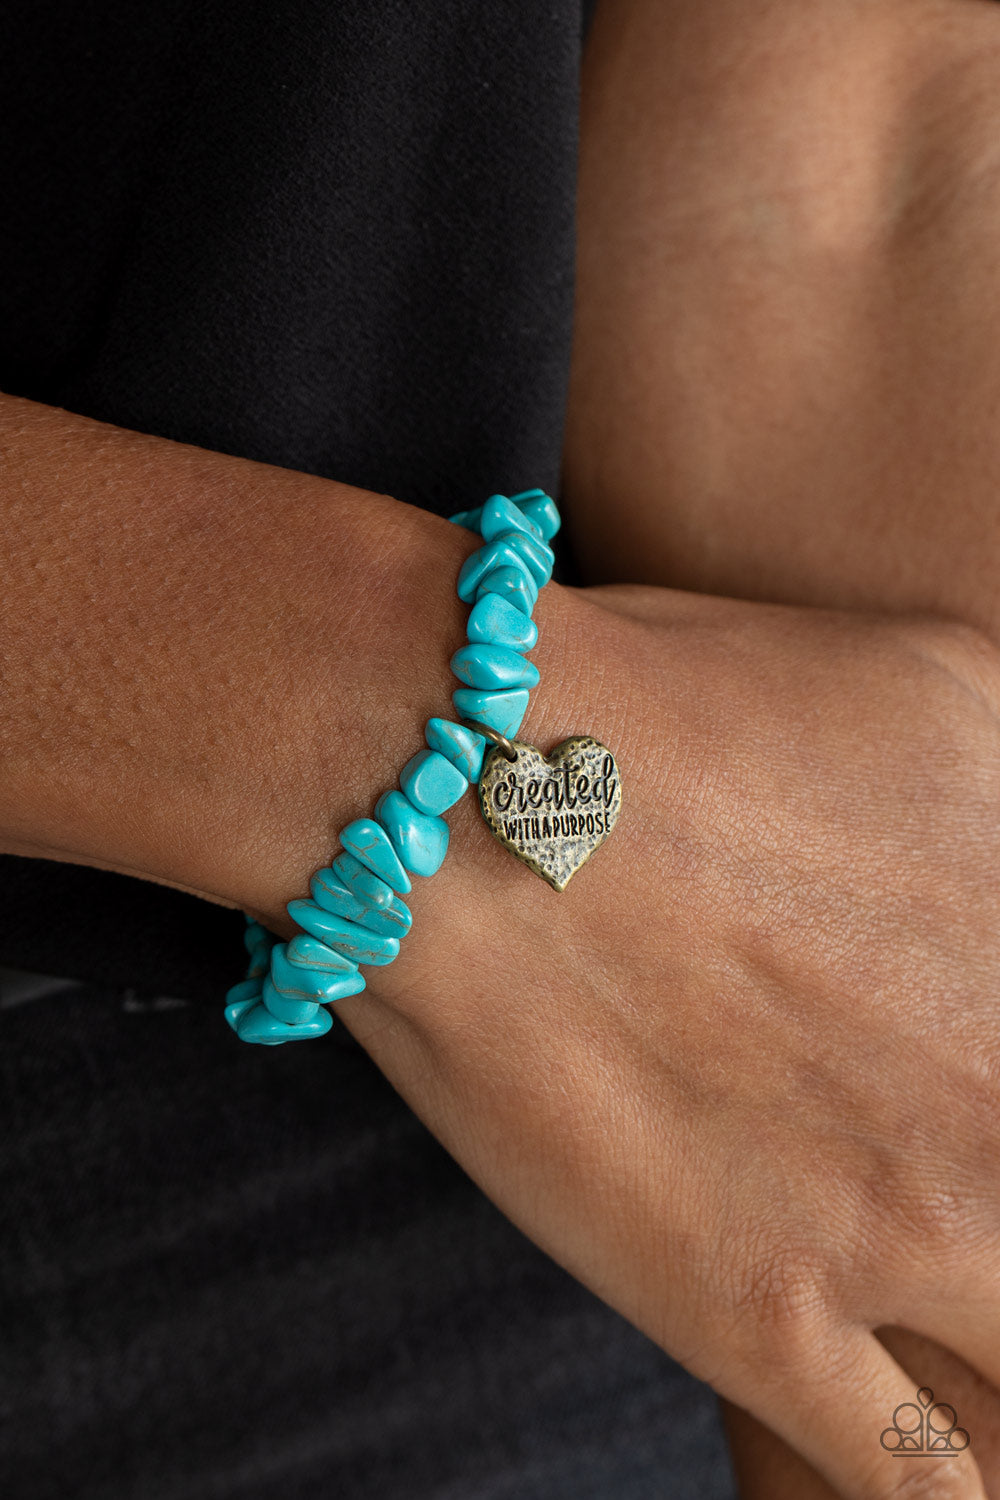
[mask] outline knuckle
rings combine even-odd
[[[944,1252],[962,1241],[969,1220],[969,1206],[966,1195],[956,1186],[944,1183],[933,1186],[913,1184],[909,1191],[902,1191],[895,1209],[910,1237],[930,1248]]]
[[[785,1363],[811,1348],[815,1341],[817,1324],[826,1305],[825,1278],[808,1256],[786,1243],[760,1249],[759,1253],[748,1259],[734,1289],[734,1312],[738,1322],[751,1324],[755,1342],[762,1343]]]

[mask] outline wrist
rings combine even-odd
[[[337,831],[356,818],[369,816],[380,792],[395,786],[400,768],[422,745],[427,718],[451,714],[450,695],[456,684],[448,662],[462,641],[467,608],[455,595],[455,577],[476,543],[467,531],[433,515],[382,497],[383,503],[374,529],[365,521],[332,539],[325,556],[350,558],[346,571],[328,589],[333,629],[325,641],[317,641],[308,672],[294,680],[283,672],[280,657],[266,666],[272,685],[264,718],[250,729],[247,766],[239,779],[237,805],[232,811],[228,882],[238,904],[284,938],[299,930],[285,910],[289,901],[307,894],[310,874],[330,861],[337,847]]]

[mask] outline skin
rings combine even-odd
[[[990,579],[996,542],[989,373],[989,134],[966,156],[990,95],[974,65],[987,9],[959,0],[952,7],[824,6],[819,21],[775,3],[735,24],[733,6],[675,7],[670,63],[692,87],[662,89],[663,49],[639,6],[602,12],[588,61],[581,188],[580,300],[567,438],[567,531],[594,586],[544,589],[536,611],[540,677],[521,734],[545,749],[573,732],[591,732],[616,751],[626,800],[616,833],[559,896],[491,841],[470,795],[452,810],[449,860],[411,895],[415,923],[400,958],[337,1009],[392,1082],[486,1192],[543,1248],[733,1403],[746,1494],[982,1496],[979,1434],[998,1383],[1000,894],[991,876],[1000,855],[1000,653]],[[26,565],[12,570],[0,606],[8,651],[0,710],[2,847],[124,869],[254,911],[282,936],[295,930],[284,912],[347,819],[368,812],[452,690],[447,658],[462,639],[466,609],[426,579],[454,577],[471,537],[387,498],[121,431],[6,397],[0,404],[9,536]],[[879,1448],[880,1428],[931,1370],[976,1436],[975,1454],[909,1469]],[[844,57],[881,59],[849,115],[855,161],[868,162],[877,125],[879,177],[844,174]],[[662,152],[684,122],[714,149],[685,184],[679,150],[663,187]],[[823,82],[836,93],[789,197],[788,144],[824,100]],[[823,56],[785,128],[774,85]],[[851,231],[836,276],[815,271],[816,245],[846,221]],[[789,276],[807,311],[805,344],[785,337]],[[604,109],[615,66],[629,64],[623,119]],[[741,40],[711,78],[704,60],[728,35]],[[649,106],[665,93],[687,114],[664,120]],[[662,209],[718,184],[690,213]],[[880,426],[872,396],[898,401]],[[675,246],[669,277],[654,250]],[[327,558],[339,558],[333,609]]]
[[[585,61],[576,338],[565,460],[574,534],[588,576],[647,580],[745,597],[892,610],[924,609],[976,623],[997,639],[997,455],[994,430],[998,306],[995,77],[1000,17],[994,5],[739,5],[657,7],[619,0],[599,6]],[[920,1383],[948,1392],[971,1430],[992,1493],[1000,1493],[1000,1420],[995,1393],[941,1346],[886,1328],[880,1338]],[[827,1496],[833,1491],[745,1414],[731,1407],[727,1417],[743,1494],[750,1496]]]

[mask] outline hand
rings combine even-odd
[[[599,5],[585,57],[576,324],[565,472],[574,542],[589,578],[620,578],[805,604],[910,611],[926,608],[976,623],[1000,640],[996,587],[995,272],[997,105],[993,79],[1000,23],[996,5],[970,2],[799,6],[788,0],[749,11],[736,3],[672,5],[667,16],[645,3]],[[894,1328],[879,1335],[915,1382],[946,1392],[970,1430],[991,1493],[1000,1493],[1000,1402],[995,1391],[940,1345]],[[728,1423],[746,1500],[818,1500],[833,1493],[814,1471],[750,1418],[734,1409]]]
[[[540,681],[522,735],[547,747],[573,731],[591,732],[614,749],[623,774],[623,814],[614,835],[559,896],[493,843],[469,799],[452,813],[452,850],[440,874],[413,894],[414,928],[396,965],[369,973],[369,988],[337,1009],[410,1104],[492,1198],[542,1247],[694,1372],[782,1436],[845,1496],[917,1495],[914,1475],[880,1448],[879,1433],[916,1387],[871,1332],[892,1323],[937,1340],[995,1383],[1000,1377],[998,1158],[1000,899],[993,874],[1000,854],[1000,698],[994,650],[974,631],[923,620],[852,616],[623,587],[570,591],[549,587],[538,604]],[[950,1495],[982,1495],[971,1454],[949,1459]]]
[[[965,1363],[936,1343],[897,1328],[879,1330],[880,1340],[918,1386],[932,1389],[936,1401],[946,1401],[957,1411],[959,1424],[971,1434],[971,1446],[990,1498],[1000,1494],[1000,1403],[996,1389],[979,1378]],[[741,1500],[835,1500],[835,1492],[794,1452],[746,1413],[726,1403],[723,1409],[732,1452]]]

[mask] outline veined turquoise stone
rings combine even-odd
[[[235,985],[227,992],[224,1013],[226,1020],[233,1030],[237,1032],[239,1018],[261,999],[263,981],[260,977],[247,979]]]
[[[526,517],[530,519],[539,529],[543,540],[547,543],[558,533],[561,525],[561,518],[554,500],[542,491],[527,491],[520,495],[510,497]]]
[[[528,706],[529,694],[526,689],[490,693],[479,689],[461,688],[453,692],[452,699],[459,716],[471,718],[483,723],[509,738],[516,735]]]
[[[422,750],[412,757],[400,772],[399,781],[405,797],[418,811],[431,816],[438,816],[455,804],[468,789],[468,780],[450,760],[439,752],[431,750]]]
[[[340,978],[358,972],[356,964],[315,937],[306,933],[295,934],[285,945],[284,958],[289,964],[306,969],[314,969],[322,975]]]
[[[496,537],[486,543],[467,558],[460,571],[457,586],[458,595],[464,602],[471,603],[475,598],[480,581],[492,570],[503,567],[512,567],[523,570],[535,589],[535,596],[537,600],[537,584],[527,554],[515,543],[518,539],[532,541],[525,533],[509,532]]]
[[[538,633],[537,626],[531,618],[496,592],[477,593],[477,600],[470,613],[467,625],[468,641],[503,646],[521,652],[531,651],[537,641]]]
[[[494,691],[504,691],[520,687],[532,688],[539,682],[538,668],[516,652],[506,647],[481,643],[474,643],[458,649],[451,658],[451,667],[456,676],[469,686]]]
[[[311,1019],[300,1024],[293,1025],[279,1020],[271,1014],[262,1002],[256,1002],[253,1006],[242,1014],[237,1023],[237,1031],[241,1040],[266,1045],[275,1045],[294,1040],[304,1040],[321,1035],[330,1030],[333,1016],[323,1007],[319,1007]]]
[[[341,882],[332,868],[327,867],[315,873],[310,882],[310,892],[315,903],[331,913],[355,922],[375,933],[402,938],[412,925],[412,917],[408,907],[390,892],[391,905],[387,907],[374,906],[360,899]]]
[[[522,556],[531,574],[536,587],[540,589],[549,581],[554,565],[554,553],[544,542],[526,532],[508,532],[496,540],[504,542]]]
[[[327,953],[341,960],[345,968],[336,971],[304,966],[289,959],[287,951],[289,945],[283,943],[276,946],[273,952],[270,979],[278,994],[290,1000],[305,1001],[326,1004],[365,989],[365,980],[356,966],[322,945]]]
[[[332,861],[332,869],[339,880],[345,886],[360,900],[370,906],[389,907],[394,899],[393,891],[389,884],[370,870],[351,854],[343,852]]]
[[[443,755],[453,763],[467,781],[474,783],[479,781],[487,742],[484,737],[465,727],[438,717],[429,719],[425,727],[425,738],[428,746]]]
[[[449,834],[448,824],[439,817],[427,815],[417,810],[400,791],[392,790],[382,794],[375,806],[375,815],[383,824],[406,870],[425,877],[432,875],[439,869],[447,851]]]
[[[448,518],[453,524],[461,525],[471,530],[478,532],[480,527],[480,519],[482,507],[456,513]]]
[[[505,496],[499,494],[490,497],[482,508],[479,529],[484,540],[490,540],[494,537],[503,533],[513,531],[523,531],[540,540],[542,535],[532,520],[524,515],[518,506]]]
[[[489,595],[501,597],[527,616],[531,615],[537,601],[538,590],[526,565],[520,567],[506,566],[491,569],[481,580],[476,591],[476,602]]]
[[[393,961],[399,950],[399,942],[397,938],[376,933],[351,920],[340,917],[305,899],[295,899],[287,904],[286,909],[291,917],[309,933],[356,964],[384,965]]]
[[[281,994],[276,988],[269,974],[263,981],[262,1001],[272,1016],[291,1025],[297,1025],[312,1019],[319,1009],[318,1002],[311,998],[297,998]]]
[[[344,848],[375,874],[381,876],[399,895],[406,895],[411,889],[411,882],[384,828],[372,818],[362,818],[353,821],[341,831],[340,840]]]

